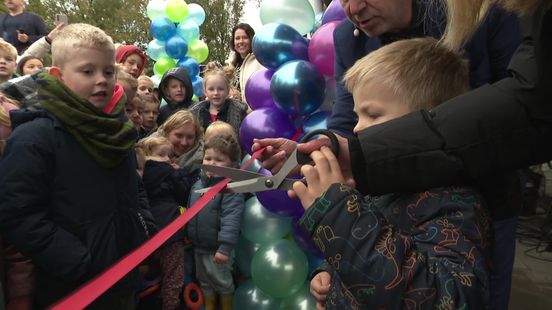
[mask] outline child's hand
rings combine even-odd
[[[171,163],[171,166],[176,170],[180,169],[180,166],[179,165],[175,163]]]
[[[331,276],[327,271],[322,271],[314,276],[310,283],[310,291],[317,303],[317,310],[321,310],[325,309],[325,302],[330,289]]]
[[[229,257],[226,255],[219,252],[216,252],[213,258],[214,263],[217,264],[224,264],[228,261]]]
[[[293,185],[293,190],[301,202],[304,208],[307,209],[312,205],[316,198],[320,197],[333,183],[344,183],[344,179],[338,161],[330,148],[324,146],[318,151],[314,151],[310,155],[314,162],[315,166],[305,165],[301,166],[301,174],[305,176],[306,181],[306,185],[302,182],[295,182]]]

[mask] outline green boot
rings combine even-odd
[[[233,306],[233,295],[231,294],[224,294],[220,295],[220,302],[221,310],[232,310]]]

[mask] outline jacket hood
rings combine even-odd
[[[142,65],[138,70],[138,75],[141,75],[147,63],[147,58],[140,48],[137,47],[133,45],[123,45],[116,49],[116,62],[123,64],[127,57],[133,54],[137,54],[142,60]]]
[[[10,117],[12,129],[14,129],[18,126],[25,123],[29,122],[37,118],[53,118],[46,110],[40,109],[18,109],[10,111]]]
[[[178,105],[182,103],[187,103],[191,102],[193,95],[193,88],[192,84],[191,79],[187,71],[183,68],[179,67],[175,67],[166,72],[163,77],[159,85],[159,93],[162,99],[164,99],[168,104],[173,106]],[[184,84],[186,93],[183,102],[175,102],[167,97],[164,91],[165,85],[170,77],[176,78]]]

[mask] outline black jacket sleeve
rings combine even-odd
[[[466,179],[475,179],[495,173],[520,168],[550,160],[552,156],[552,146],[549,142],[552,137],[552,79],[549,75],[552,70],[552,15],[551,4],[541,8],[523,20],[524,37],[509,66],[511,76],[492,85],[487,85],[444,103],[430,112],[420,111],[392,121],[365,129],[358,134],[358,141],[351,140],[352,167],[357,179],[357,187],[364,193],[375,194],[402,191],[416,191],[441,185],[456,184]]]

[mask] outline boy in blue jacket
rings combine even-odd
[[[52,68],[47,72],[40,73],[37,77],[39,103],[28,110],[19,110],[11,113],[14,130],[7,144],[0,166],[0,232],[19,250],[33,261],[36,267],[35,308],[45,308],[66,295],[117,261],[145,240],[149,233],[146,223],[151,217],[143,199],[136,171],[136,158],[133,150],[136,132],[124,112],[125,97],[123,89],[115,83],[115,51],[112,39],[99,28],[85,24],[72,24],[63,28],[52,44]],[[135,274],[131,273],[92,304],[91,308],[111,308],[132,309],[134,305],[133,289]]]
[[[453,308],[485,309],[489,304],[489,252],[492,236],[490,223],[481,197],[475,189],[455,187],[429,189],[421,193],[398,193],[377,197],[363,197],[358,191],[346,184],[336,159],[327,147],[311,153],[315,166],[304,165],[301,171],[307,181],[307,187],[301,182],[294,183],[294,189],[306,211],[300,222],[302,227],[309,231],[326,258],[327,266],[311,280],[311,290],[320,306],[329,309],[406,309]],[[451,52],[432,38],[399,41],[381,48],[358,61],[345,75],[344,80],[353,95],[358,119],[355,132],[393,119],[422,108],[429,110],[439,103],[467,91],[469,87],[467,64],[458,54]]]
[[[244,194],[236,193],[219,193],[189,222],[187,227],[188,235],[194,247],[194,257],[196,268],[196,276],[199,281],[205,297],[205,310],[215,310],[216,296],[220,295],[221,309],[232,309],[234,286],[231,272],[233,263],[233,250],[239,238],[240,227],[243,210],[245,205]],[[230,136],[214,135],[204,142],[204,151],[203,164],[230,167],[238,167],[241,152],[237,140]],[[193,205],[201,196],[195,190],[212,186],[224,179],[209,172],[202,172],[200,179],[192,187],[189,204]]]

